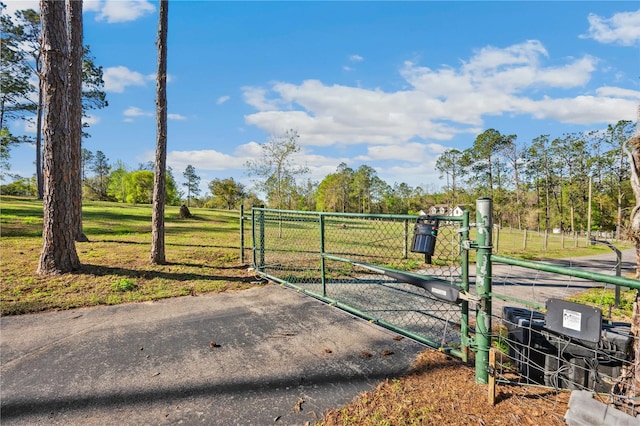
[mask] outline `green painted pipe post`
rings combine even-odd
[[[476,273],[476,293],[480,300],[476,318],[476,341],[477,349],[475,365],[476,373],[476,382],[482,384],[488,384],[488,373],[489,353],[491,345],[491,289],[492,279],[491,264],[492,242],[492,198],[479,198],[476,202],[477,258]]]
[[[244,233],[244,205],[241,205],[240,208],[240,261],[243,265],[245,261],[244,246],[245,242]]]
[[[251,216],[251,223],[252,245],[252,264],[254,268],[255,268],[257,264],[256,253],[256,219],[255,208],[252,207]]]
[[[404,236],[403,255],[403,259],[407,259],[408,257],[408,230],[409,228],[408,223],[408,219],[404,219],[403,223],[404,227]]]
[[[259,235],[260,251],[259,266],[258,270],[264,273],[265,265],[265,213],[264,206],[261,206],[261,209],[259,211]]]
[[[325,259],[324,255],[325,253],[325,218],[324,214],[320,213],[319,216],[319,222],[320,244],[320,250],[321,258],[320,256],[321,268],[321,274],[322,296],[326,298],[326,288]]]
[[[466,363],[469,359],[469,329],[468,325],[469,313],[469,301],[462,301],[461,308],[461,317],[462,355],[462,361]],[[468,293],[469,289],[469,251],[463,248],[461,243],[460,251],[461,261],[461,270],[462,290]],[[470,215],[468,209],[463,212],[462,230],[460,237],[461,242],[469,240],[469,219]]]

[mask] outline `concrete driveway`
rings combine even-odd
[[[22,424],[76,424],[81,425],[136,424],[219,424],[230,425],[313,424],[326,410],[344,405],[361,392],[372,388],[383,379],[404,374],[424,346],[408,339],[394,340],[395,334],[308,297],[274,285],[235,293],[171,299],[155,302],[83,309],[0,318],[0,351],[2,359],[0,382],[1,411],[0,420],[3,425]]]

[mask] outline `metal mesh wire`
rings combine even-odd
[[[393,329],[422,337],[426,341],[445,347],[457,347],[461,340],[459,330],[460,306],[437,299],[421,288],[394,280],[382,274],[374,272],[353,263],[358,262],[426,275],[459,284],[461,276],[460,238],[457,229],[459,222],[440,222],[434,253],[429,264],[425,264],[425,254],[411,252],[411,242],[415,217],[349,215],[259,210],[254,225],[255,267],[259,272],[318,297],[350,309]],[[347,260],[323,257],[322,254]]]
[[[607,318],[610,307],[604,303],[595,304],[603,313],[602,331],[598,342],[582,340],[549,330],[546,321],[546,314],[543,302],[550,297],[566,297],[589,288],[603,285],[597,281],[578,279],[556,274],[533,272],[527,278],[517,273],[511,274],[509,268],[497,268],[493,274],[493,293],[519,297],[520,301],[512,299],[507,302],[493,297],[493,346],[498,350],[497,369],[498,379],[512,384],[541,385],[555,389],[584,390],[599,393],[606,399],[633,416],[640,414],[638,403],[623,395],[636,393],[632,381],[627,382],[623,380],[631,365],[631,352],[638,342],[631,332],[631,324],[623,320],[612,320]],[[556,291],[550,295],[550,288]]]
[[[432,277],[460,285],[462,276],[460,220],[440,220],[434,254],[428,259],[424,254],[411,252],[411,241],[415,216],[377,216],[259,210],[255,212],[252,233],[254,266],[263,275],[373,320],[383,325],[436,347],[455,348],[461,344],[460,325],[461,311],[459,306],[442,301],[421,288],[389,278],[383,272],[360,266],[365,264]],[[634,393],[636,389],[622,389],[622,378],[630,366],[630,351],[638,343],[630,333],[629,323],[605,322],[600,342],[586,343],[547,330],[544,326],[544,302],[550,297],[562,297],[601,284],[593,281],[537,271],[519,274],[504,265],[492,265],[492,343],[498,352],[496,374],[502,383],[546,386],[555,389],[585,389],[609,395],[610,400],[635,415],[639,405],[628,404],[631,400],[621,395]],[[471,310],[470,321],[473,333],[474,314]],[[564,288],[566,294],[557,292],[557,287]],[[607,306],[603,305],[602,312],[607,313]],[[548,292],[553,287],[557,293]]]

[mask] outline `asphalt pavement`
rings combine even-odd
[[[398,377],[408,371],[416,357],[426,347],[409,339],[398,339],[395,334],[316,300],[275,284],[234,293],[184,297],[153,302],[89,308],[0,318],[1,373],[0,378],[0,422],[4,425],[70,424],[75,425],[146,424],[295,425],[314,424],[327,410],[345,405],[360,393],[373,388],[385,378]]]
[[[551,298],[562,299],[585,291],[593,287],[601,287],[614,288],[613,285],[553,273],[549,273],[526,268],[497,263],[492,263],[492,292],[500,295],[513,297],[544,305],[547,300]],[[616,275],[617,256],[612,252],[602,254],[564,259],[547,259],[540,262],[585,271],[601,273],[607,275]],[[635,249],[621,250],[620,267],[621,276],[627,277],[635,272]],[[521,306],[517,303],[512,301],[506,302],[494,297],[492,304],[493,315],[498,317],[502,316],[502,306]],[[470,274],[476,274],[472,264]]]
[[[344,406],[360,393],[373,388],[382,380],[406,373],[424,346],[407,338],[398,340],[396,334],[294,291],[274,284],[235,293],[184,297],[152,302],[98,307],[0,318],[0,422],[4,425],[108,425],[113,424],[140,425],[183,424],[232,425],[302,425],[316,423],[328,409]],[[589,284],[575,279],[567,280],[497,264],[493,270],[494,290],[511,292],[525,298],[528,291],[541,299],[579,291]],[[571,260],[573,266],[593,267],[602,272],[611,268],[611,254]],[[623,272],[634,266],[633,251],[624,251]]]

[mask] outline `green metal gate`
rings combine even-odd
[[[541,371],[562,375],[565,359],[546,352],[538,354],[531,341],[522,341],[524,336],[540,338],[534,316],[543,315],[516,306],[539,308],[541,304],[498,293],[492,288],[495,277],[492,271],[493,262],[636,289],[640,289],[640,281],[517,259],[492,254],[492,201],[488,198],[479,198],[476,203],[475,240],[470,239],[469,213],[458,216],[377,215],[294,211],[253,208],[251,216],[251,230],[253,265],[258,275],[292,288],[418,341],[468,361],[470,350],[475,354],[476,382],[488,383],[490,376],[499,377],[505,371],[522,375],[527,384]],[[412,251],[412,237],[420,219],[425,218],[434,221],[437,235],[432,256]],[[509,346],[506,362],[498,369],[490,366],[490,349],[501,342]],[[513,305],[509,312],[516,312],[517,323],[492,311],[492,300]],[[473,291],[469,292],[469,254],[475,257],[475,280]],[[611,362],[611,348],[603,354],[596,347],[590,359],[600,360],[604,355]],[[613,370],[629,362],[621,359],[606,367]],[[501,329],[495,329],[495,324],[502,324],[512,331],[504,336]],[[449,290],[455,293],[455,303],[442,296]],[[442,286],[428,291],[429,285],[419,286],[424,281]],[[540,365],[543,354],[546,360],[557,367]],[[585,368],[581,377],[594,372]],[[563,383],[571,383],[570,378],[562,376]],[[518,366],[516,371],[503,366]],[[535,284],[521,288],[535,289]],[[521,317],[523,311],[532,318]]]
[[[433,256],[411,251],[414,227],[419,217],[414,215],[383,215],[309,212],[253,208],[252,213],[253,266],[260,276],[297,290],[423,343],[467,360],[468,350],[468,302],[453,303],[440,299],[437,293],[393,278],[398,273],[424,280],[465,292],[468,288],[468,252],[461,249],[461,242],[468,239],[469,217],[467,211],[461,216],[427,216],[428,220],[437,221],[437,237]]]

